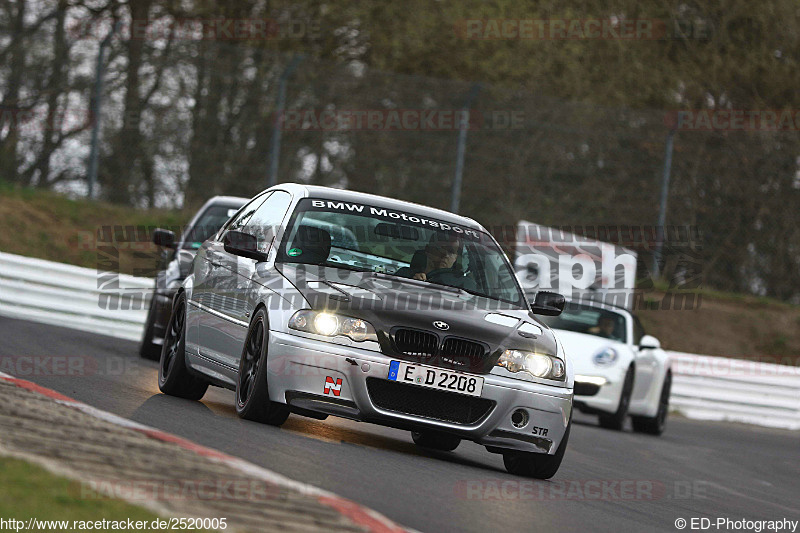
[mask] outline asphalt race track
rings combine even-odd
[[[557,476],[551,481],[527,480],[506,474],[501,458],[472,443],[464,443],[453,453],[424,452],[414,446],[408,433],[331,417],[321,422],[293,415],[281,429],[238,420],[233,409],[233,392],[211,388],[201,404],[160,395],[157,386],[157,363],[139,359],[136,343],[77,331],[0,317],[0,371],[34,382],[101,409],[180,436],[331,491],[379,511],[403,525],[426,532],[443,531],[676,531],[675,520],[701,517],[758,520],[800,520],[800,433],[724,423],[710,423],[672,417],[662,438],[599,429],[594,418],[577,414],[565,460]],[[57,366],[17,364],[20,356],[64,358],[80,370],[71,375]]]

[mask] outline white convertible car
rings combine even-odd
[[[598,415],[601,427],[619,430],[623,429],[626,417],[631,416],[634,431],[659,435],[663,432],[669,408],[669,398],[672,378],[669,359],[656,338],[646,334],[639,320],[626,309],[592,302],[579,304],[570,302],[560,316],[544,316],[539,318],[554,329],[574,364],[575,377],[574,404],[580,411]]]

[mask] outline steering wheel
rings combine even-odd
[[[442,268],[438,269],[435,269],[426,274],[427,281],[440,283],[444,281],[445,276],[449,274],[454,277],[459,278],[463,277],[465,273],[459,269],[449,268]]]

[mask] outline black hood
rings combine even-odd
[[[359,272],[313,265],[277,264],[277,268],[302,294],[312,309],[329,311],[366,320],[375,326],[383,353],[399,359],[477,373],[489,373],[504,349],[518,349],[553,355],[557,354],[556,342],[551,330],[533,319],[528,310],[430,283],[370,272]],[[525,322],[539,326],[541,335],[521,334],[517,329]],[[493,315],[508,324],[499,324],[486,320],[487,315]]]

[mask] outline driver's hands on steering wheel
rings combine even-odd
[[[435,269],[427,273],[421,272],[415,273],[412,278],[413,279],[422,281],[439,282],[436,278],[441,278],[443,275],[450,274],[454,275],[458,277],[464,276],[464,273],[458,270],[451,268],[438,268],[440,269]]]
[[[420,272],[414,275],[413,278],[419,280],[439,283],[443,281],[443,279],[448,279],[447,276],[463,277],[464,273],[457,269],[451,268],[438,268],[425,273]]]

